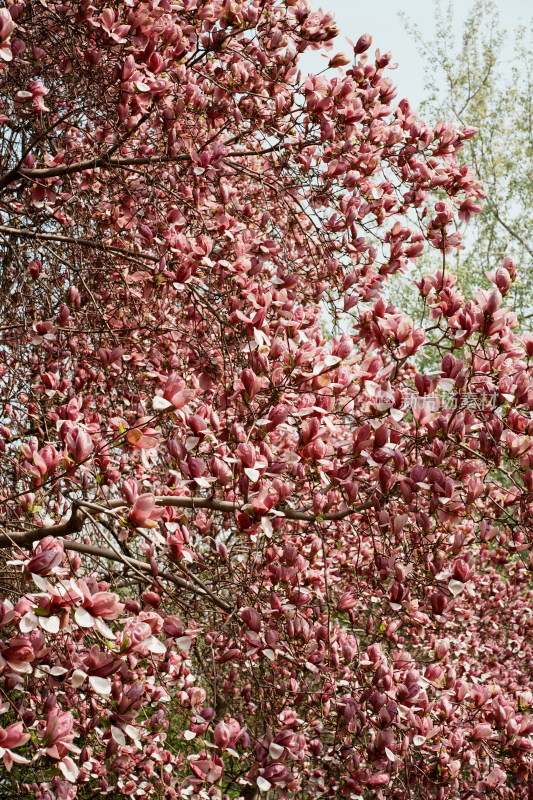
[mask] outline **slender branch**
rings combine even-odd
[[[133,566],[139,571],[151,574],[151,567],[147,564],[136,559],[122,557],[121,555],[112,550],[70,541],[65,541],[64,546],[66,550],[93,556],[124,564],[126,566]],[[185,580],[166,572],[160,571],[157,578],[164,578],[180,588],[199,594],[205,594],[221,609],[229,613],[232,611],[232,607],[222,600],[215,594],[209,590],[205,590],[195,582]]]
[[[193,583],[204,593],[209,596],[212,600],[218,604],[220,603],[219,599],[213,591],[202,581],[189,571],[185,565],[179,562],[178,568],[182,570]]]
[[[510,226],[502,219],[499,213],[496,208],[492,203],[488,203],[489,208],[497,220],[505,229],[509,233],[520,243],[529,254],[529,255],[533,257],[533,250],[521,236]]]

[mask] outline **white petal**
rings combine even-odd
[[[132,725],[128,725],[124,727],[125,734],[126,733],[132,740],[137,740],[141,738],[141,731],[137,728]]]
[[[329,367],[337,364],[341,362],[342,359],[338,356],[337,356],[330,354],[323,359],[323,364],[324,364]]]
[[[294,464],[299,462],[300,460],[300,456],[298,456],[295,452],[291,451],[287,451],[284,455],[284,461],[289,464]]]
[[[13,54],[10,46],[8,42],[5,42],[0,45],[0,58],[5,61],[9,62],[13,60]]]
[[[111,681],[107,678],[103,678],[95,676],[89,676],[89,683],[92,689],[99,694],[103,696],[108,696],[111,691]]]
[[[192,644],[192,638],[188,636],[182,636],[175,640],[176,644],[179,648],[185,652],[189,652]]]
[[[50,675],[55,676],[53,677],[60,676],[66,674],[68,670],[66,668],[58,666],[54,666],[50,671]]]
[[[6,662],[13,671],[22,674],[31,674],[32,670],[31,664],[28,662],[19,662],[15,663],[7,661]]]
[[[161,642],[154,636],[150,636],[143,641],[143,647],[147,647],[148,651],[154,654],[162,654],[166,653],[166,649],[165,645]]]
[[[14,762],[14,763],[21,764],[25,764],[30,763],[29,759],[27,759],[8,749],[6,751]]]
[[[280,745],[275,743],[271,743],[269,747],[269,755],[274,761],[280,758],[284,751],[284,748]]]
[[[76,669],[73,673],[70,681],[72,688],[79,688],[84,682],[87,677],[86,673],[79,669]]]
[[[111,640],[117,638],[112,630],[101,618],[97,617],[95,620],[95,626],[102,635]]]
[[[59,632],[60,626],[60,622],[58,616],[53,616],[49,617],[39,616],[38,618],[40,626],[49,633],[54,634]]]
[[[271,661],[275,661],[275,654],[273,650],[268,648],[267,648],[262,651],[262,653],[265,657]]]
[[[256,782],[258,787],[261,791],[268,791],[271,787],[271,783],[267,780],[262,777],[258,777]]]
[[[464,588],[464,584],[460,581],[453,579],[451,579],[448,584],[448,587],[452,594],[455,596],[461,593]]]
[[[185,740],[189,741],[195,738],[196,737],[196,733],[190,730],[185,730],[183,734]]]
[[[38,618],[36,614],[32,612],[29,612],[22,617],[19,622],[19,628],[22,633],[26,633],[30,632],[34,630],[38,627]]]
[[[95,623],[95,618],[85,609],[81,607],[77,607],[74,617],[77,624],[81,627],[89,628],[94,627]]]
[[[390,749],[386,747],[385,750],[385,754],[390,761],[393,762],[395,761],[395,756],[391,751]]]
[[[79,773],[79,769],[71,758],[67,756],[58,764],[59,768],[66,780],[72,783],[75,783],[77,779]]]
[[[171,402],[162,397],[158,395],[159,396],[154,397],[152,404],[154,410],[157,411],[167,410],[169,408],[173,407]]]
[[[126,739],[124,734],[122,730],[112,725],[111,728],[111,733],[112,737],[118,745],[125,746],[126,744]]]
[[[42,591],[48,592],[48,583],[43,577],[36,574],[32,574],[32,578],[36,586]]]
[[[415,746],[419,746],[423,744],[426,740],[425,736],[417,735],[413,737],[413,743]]]
[[[244,471],[247,476],[253,483],[257,482],[260,476],[260,472],[258,470],[251,468],[245,468]]]

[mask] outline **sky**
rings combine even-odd
[[[432,0],[313,0],[313,7],[334,12],[340,34],[331,53],[342,51],[351,56],[351,49],[345,37],[355,41],[364,33],[370,33],[373,37],[372,53],[377,47],[383,52],[392,51],[394,62],[398,62],[398,68],[390,75],[398,87],[398,98],[407,97],[413,106],[417,107],[424,98],[424,62],[398,14],[401,10],[418,25],[423,38],[431,40],[435,37],[434,8]],[[510,32],[520,24],[527,24],[533,19],[533,0],[496,0],[502,23]],[[469,0],[456,0],[454,17],[455,27],[454,32],[458,37],[462,36],[463,22],[472,4]],[[318,72],[326,66],[327,61],[315,53],[308,53],[300,60],[302,72]],[[444,9],[448,3],[442,3]]]

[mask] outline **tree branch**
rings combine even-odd
[[[65,522],[50,526],[41,526],[26,531],[0,535],[0,547],[18,546],[25,547],[48,536],[63,537],[81,530],[83,526],[83,516],[78,508],[74,504],[71,518]],[[204,509],[228,513],[243,511],[249,508],[249,504],[238,504],[221,500],[180,496],[162,496],[156,498],[156,505],[162,507],[174,507],[190,509]],[[373,500],[368,500],[361,504],[344,510],[318,516],[304,512],[287,508],[279,509],[286,519],[297,521],[315,522],[326,521],[340,521],[353,514],[373,507]],[[90,508],[96,513],[107,513],[121,507],[127,507],[127,502],[118,499],[110,501],[106,506],[91,503]]]
[[[172,164],[190,160],[190,154],[185,154],[173,157],[166,156],[127,157],[110,158],[108,153],[103,156],[96,157],[75,163],[44,168],[35,168],[15,167],[0,177],[0,190],[15,182],[17,179],[24,178],[35,181],[43,180],[54,177],[59,177],[89,170],[100,169],[108,170],[131,166],[140,166],[154,164]],[[262,150],[256,151],[233,152],[227,155],[234,158],[262,155],[270,153],[286,147],[286,143],[282,142]]]
[[[13,533],[12,535],[8,533],[0,534],[0,547],[4,547],[17,546],[22,548],[27,547],[36,542],[41,540],[47,536],[53,536],[58,538],[63,537],[82,530],[85,520],[83,514],[77,506],[73,504],[71,516],[67,521],[54,525],[37,527],[26,531]]]
[[[501,217],[495,206],[490,202],[486,205],[488,205],[497,221],[505,228],[505,230],[519,242],[529,254],[529,255],[533,257],[533,250],[519,234],[501,218]]]
[[[95,240],[77,238],[45,233],[41,233],[27,229],[22,229],[5,226],[0,225],[0,232],[8,233],[24,237],[37,239],[47,241],[55,241],[79,245],[89,247],[122,255],[126,257],[141,258],[156,262],[160,262],[160,257],[153,255],[140,252],[136,252],[113,246],[104,244]]]
[[[120,168],[124,166],[138,166],[151,164],[174,163],[189,159],[189,155],[175,156],[127,157],[109,159],[107,155],[93,158],[71,164],[45,168],[16,168],[0,177],[0,191],[18,178],[25,178],[36,181],[54,177],[58,177],[88,170]]]
[[[148,573],[151,577],[151,567],[147,564],[137,559],[122,557],[113,550],[71,541],[64,541],[64,548],[67,550],[93,556],[135,567],[137,570]],[[228,613],[232,611],[232,607],[222,600],[214,593],[206,587],[202,585],[196,580],[188,581],[173,575],[165,571],[160,571],[157,577],[166,579],[180,588],[199,594],[207,595],[213,602],[217,606]]]

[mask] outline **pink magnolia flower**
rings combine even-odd
[[[360,35],[354,47],[354,54],[357,55],[362,53],[369,49],[371,45],[373,40],[371,35],[367,33]]]
[[[152,635],[152,629],[148,623],[137,619],[133,619],[125,625],[121,637],[121,653],[143,652],[143,642]]]
[[[475,740],[486,740],[492,738],[493,734],[492,728],[490,724],[485,723],[481,723],[476,725],[472,732],[472,738]]]
[[[357,605],[357,598],[348,592],[345,592],[341,597],[337,604],[338,611],[346,611],[353,608]]]
[[[114,620],[120,615],[124,608],[124,604],[119,601],[118,595],[108,592],[103,592],[99,591],[92,594],[84,580],[78,580],[78,586],[82,593],[82,606],[90,612],[95,617],[100,617],[106,620]]]
[[[163,389],[162,395],[157,395],[154,399],[153,404],[154,410],[158,411],[165,410],[172,408],[179,409],[183,407],[193,396],[193,392],[185,387],[186,385],[182,378],[174,372],[168,378]]]
[[[224,770],[224,765],[222,759],[218,756],[209,757],[205,751],[201,751],[198,755],[193,756],[190,761],[191,768],[194,774],[203,781],[207,781],[210,783],[216,783],[221,777]]]
[[[66,434],[65,441],[69,453],[75,462],[79,464],[84,462],[92,452],[94,448],[93,442],[89,434],[80,428],[73,428]]]
[[[20,764],[29,763],[27,759],[19,755],[12,752],[12,748],[22,747],[30,738],[30,734],[23,731],[25,730],[22,722],[11,724],[7,729],[0,728],[0,755],[2,756],[6,769],[10,771],[14,763]]]
[[[17,671],[26,671],[27,666],[35,659],[35,653],[29,639],[19,636],[10,639],[8,646],[1,651],[0,658],[7,662],[11,667]]]
[[[231,741],[232,737],[232,732],[230,728],[224,721],[217,723],[214,729],[214,739],[217,746],[224,750],[228,747]]]
[[[156,507],[155,502],[155,498],[153,494],[148,493],[138,496],[134,503],[133,507],[128,516],[129,522],[136,527],[141,528],[158,528],[157,521],[165,513],[165,509]]]
[[[7,40],[15,28],[16,26],[14,22],[12,17],[7,8],[2,8],[4,9],[0,9],[0,41],[3,42]]]
[[[93,645],[90,649],[83,652],[74,661],[77,667],[82,669],[82,671],[88,675],[99,677],[107,678],[119,670],[123,662],[112,653],[102,651],[98,645]]]
[[[27,565],[28,571],[33,574],[37,574],[42,576],[49,575],[53,570],[57,566],[61,563],[64,557],[64,549],[63,544],[60,540],[53,537],[45,537],[39,544]]]
[[[67,755],[68,751],[72,749],[72,744],[75,737],[74,726],[74,716],[69,712],[59,711],[57,707],[48,713],[45,726],[42,736],[42,743],[48,756],[56,759],[60,759]]]

